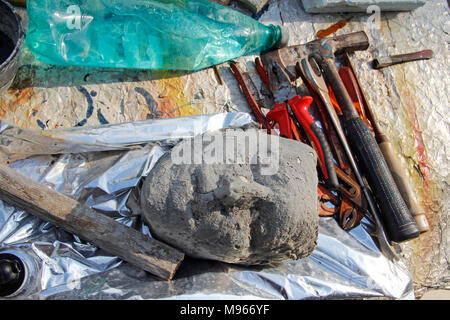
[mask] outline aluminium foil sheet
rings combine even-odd
[[[0,252],[23,251],[36,261],[38,275],[34,289],[10,299],[240,299],[244,298],[261,299],[302,299],[387,297],[398,299],[414,299],[412,279],[405,265],[400,261],[391,261],[382,254],[369,234],[373,227],[368,220],[350,232],[343,231],[334,218],[322,218],[320,222],[318,246],[310,257],[294,261],[288,261],[278,266],[245,268],[212,261],[206,261],[187,258],[171,283],[160,280],[111,256],[92,245],[24,211],[0,201]],[[14,155],[14,148],[21,149],[21,141],[26,140],[38,144],[40,139],[46,140],[50,139],[69,147],[60,149],[57,153],[46,153],[45,148],[40,150],[30,148],[26,158],[8,162],[12,168],[62,193],[80,201],[92,208],[146,234],[151,237],[148,227],[140,220],[139,197],[139,182],[148,175],[159,158],[178,141],[206,132],[225,128],[258,126],[248,113],[223,113],[211,115],[194,116],[111,125],[107,131],[100,127],[51,130],[44,136],[28,130],[17,131],[13,126],[3,124],[0,139],[14,139],[9,145],[9,152]],[[73,153],[69,146],[74,140],[80,149],[85,143],[88,148],[95,147],[95,151]]]

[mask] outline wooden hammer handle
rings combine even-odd
[[[415,220],[420,232],[425,232],[429,230],[429,225],[423,208],[418,202],[417,198],[412,189],[407,179],[407,174],[406,170],[402,165],[399,160],[395,155],[392,144],[388,141],[384,141],[379,144],[380,149],[389,167],[389,168],[403,198]]]
[[[81,204],[75,200],[51,189],[47,186],[34,181],[18,172],[4,165],[0,165],[0,199],[10,204],[20,207],[44,220],[54,224],[79,237],[132,264],[165,280],[171,280],[184,257],[183,253],[138,231],[116,221]]]

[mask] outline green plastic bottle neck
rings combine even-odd
[[[279,48],[287,45],[287,43],[283,43],[286,41],[282,41],[286,38],[284,37],[283,36],[283,31],[281,27],[270,24],[268,27],[271,29],[272,37],[272,39],[270,48],[277,47]]]

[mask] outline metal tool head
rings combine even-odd
[[[316,61],[313,57],[308,58],[304,57],[296,65],[296,69],[297,73],[301,76],[306,85],[311,86],[314,91],[319,91],[323,92],[328,95],[329,91],[321,70]]]
[[[264,65],[268,65],[272,61],[276,61],[278,65],[282,68],[284,72],[289,78],[291,82],[295,81],[299,76],[296,71],[296,63],[303,58],[309,58],[313,56],[321,58],[334,58],[334,54],[339,54],[345,52],[351,52],[361,50],[366,50],[369,46],[369,40],[367,34],[363,31],[334,37],[314,40],[305,44],[286,47],[265,53],[261,55],[261,59]]]
[[[283,103],[291,98],[296,95],[296,91],[294,86],[292,84],[289,75],[285,72],[284,68],[280,65],[278,61],[274,60],[268,60],[266,66],[266,68],[269,80],[270,86],[273,96],[275,104]]]

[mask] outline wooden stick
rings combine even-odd
[[[218,67],[216,65],[212,67],[214,68],[213,69],[217,77],[219,85],[222,86],[224,84],[223,79],[219,70],[218,71]]]
[[[42,184],[34,181],[14,170],[4,165],[0,165],[0,199],[8,203],[22,208],[44,220],[54,224],[79,237],[130,263],[163,279],[170,281],[184,258],[184,254],[176,249],[155,239],[149,237],[136,230],[126,226],[105,215],[95,211],[81,204],[77,201]]]

